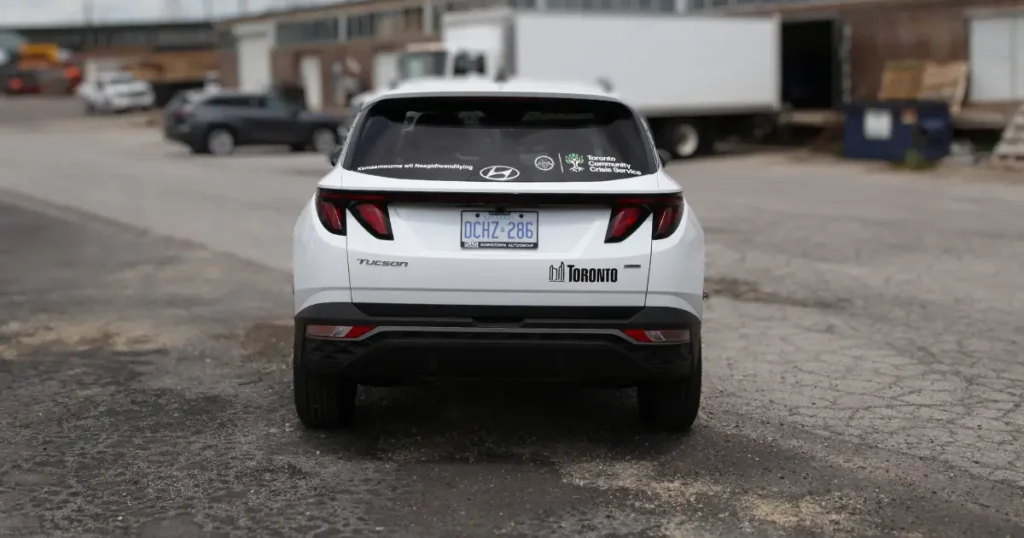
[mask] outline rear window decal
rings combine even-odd
[[[555,165],[555,161],[550,157],[546,155],[541,155],[534,160],[534,164],[538,170],[545,171],[549,171],[553,169]]]
[[[634,170],[632,166],[628,163],[620,161],[614,157],[587,155],[587,163],[590,172],[623,174],[638,175],[643,175],[640,171]]]
[[[570,171],[575,172],[581,172],[585,169],[580,166],[584,161],[584,158],[580,155],[575,153],[570,153],[565,155],[565,162],[571,165]]]
[[[356,171],[364,171],[388,169],[439,169],[460,170],[471,171],[475,168],[471,165],[461,164],[440,164],[434,163],[430,164],[416,163],[408,163],[406,164],[385,164],[360,166],[356,168]]]

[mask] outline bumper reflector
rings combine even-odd
[[[306,328],[306,336],[311,338],[345,340],[355,339],[366,334],[374,329],[374,326],[344,326],[322,325],[308,325]]]
[[[686,343],[690,342],[690,329],[659,330],[627,329],[622,332],[633,340],[640,343]]]

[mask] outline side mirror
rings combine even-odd
[[[661,162],[662,166],[667,166],[668,163],[671,162],[672,158],[671,154],[667,150],[659,148],[657,149],[657,153]]]
[[[330,152],[329,157],[329,161],[332,167],[336,166],[340,158],[343,147],[343,144],[339,144]]]

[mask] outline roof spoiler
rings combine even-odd
[[[613,93],[614,88],[610,80],[604,77],[599,77],[596,82],[606,93]],[[510,78],[506,70],[503,68],[497,72],[493,80],[498,83],[506,83]]]

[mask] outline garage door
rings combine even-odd
[[[271,63],[272,37],[269,33],[255,33],[238,36],[237,47],[238,52],[239,86],[243,91],[264,91],[269,89],[271,84]]]
[[[991,102],[1024,100],[1024,15],[1018,14],[988,16],[972,19],[970,24],[969,87],[969,94],[971,102]]]

